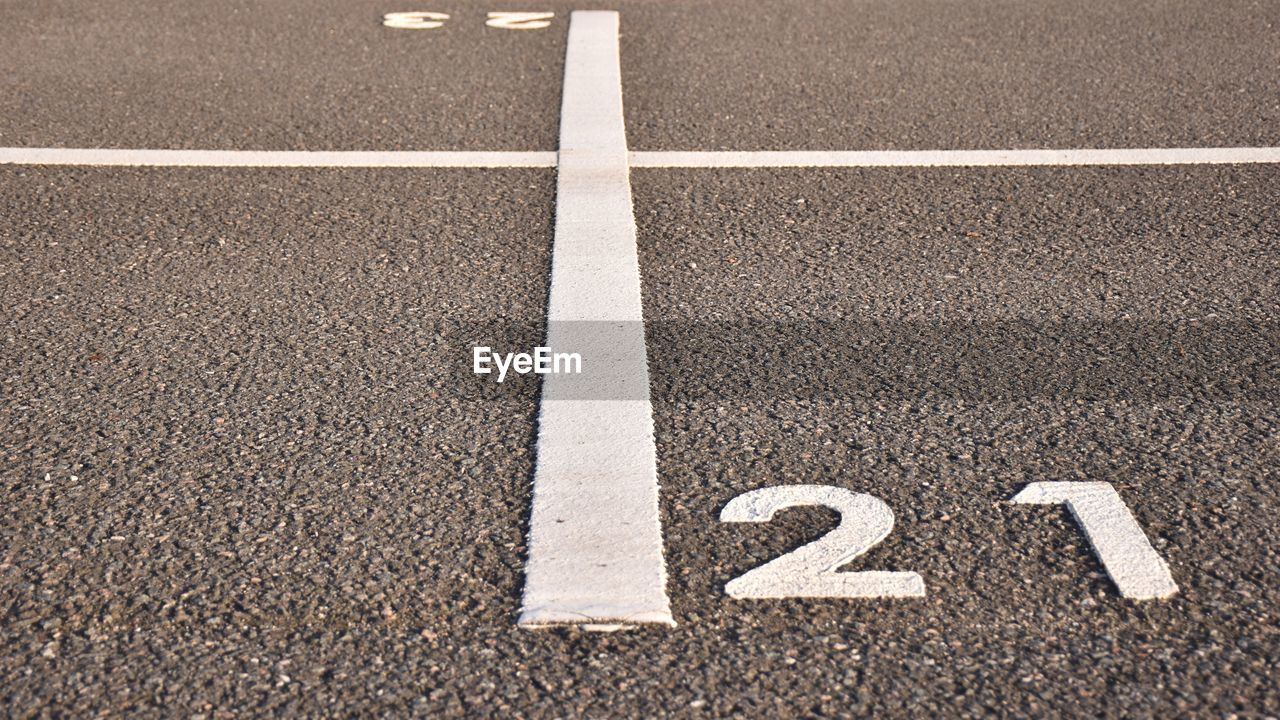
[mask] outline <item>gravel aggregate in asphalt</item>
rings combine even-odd
[[[610,3],[621,15],[621,54],[629,144],[639,150],[1071,148],[1280,145],[1279,7],[1263,0],[1145,0],[1131,3],[914,0],[875,3],[822,0],[801,5],[745,2],[637,0]],[[443,1],[425,7],[392,3],[356,4],[334,0],[283,0],[265,5],[229,0],[195,4],[117,0],[88,4],[46,0],[9,3],[0,33],[0,65],[10,70],[0,81],[0,145],[224,149],[555,150],[567,19],[574,9],[601,9],[557,0],[522,8],[556,12],[550,28],[513,32],[484,26],[487,12],[512,8]],[[452,16],[435,30],[398,30],[381,26],[384,13],[427,9]]]
[[[6,707],[57,714],[511,715],[991,715],[1218,716],[1274,713],[1275,611],[1275,394],[1110,396],[1040,395],[975,400],[946,392],[946,376],[925,374],[868,392],[769,392],[782,377],[763,372],[755,395],[729,403],[688,377],[680,348],[714,346],[715,316],[766,319],[765,308],[791,306],[800,325],[848,315],[826,292],[844,286],[851,311],[895,323],[941,311],[908,301],[928,291],[921,279],[958,263],[973,269],[960,290],[946,284],[950,318],[1008,318],[1013,297],[1025,296],[1028,320],[1138,310],[1171,323],[1209,309],[1260,324],[1277,301],[1263,244],[1276,216],[1269,169],[1035,170],[931,171],[715,173],[647,171],[635,177],[671,590],[679,628],[603,634],[516,629],[536,386],[460,383],[444,349],[463,351],[471,333],[488,332],[495,342],[536,342],[545,291],[551,185],[549,172],[9,170],[3,185],[8,212],[28,220],[5,229],[6,372],[5,555],[0,585],[7,609],[2,684]],[[794,482],[834,483],[882,497],[897,515],[896,531],[849,568],[917,570],[930,595],[902,601],[729,601],[725,581],[822,533],[835,519],[823,509],[793,509],[766,526],[721,525],[714,519],[728,498],[758,486]],[[1026,481],[1106,479],[1116,484],[1182,587],[1171,601],[1138,605],[1119,598],[1065,511],[1005,503]],[[1015,224],[970,201],[1014,186],[1034,198],[1068,184],[1070,200],[1024,204]],[[825,208],[803,234],[789,231],[796,196]],[[1026,261],[1047,244],[1074,252],[1076,261],[1041,267]],[[1223,259],[1209,279],[1196,255],[1211,235]],[[1134,208],[1123,226],[1090,208],[1102,202]],[[724,258],[726,250],[767,260],[749,274]],[[1076,268],[1110,264],[1144,269],[1126,278]],[[713,357],[701,380],[712,387],[726,368]],[[1127,299],[1111,306],[1078,300],[1111,292]],[[1183,236],[1166,232],[1184,217],[1202,220]],[[1206,283],[1197,306],[1176,288]],[[1036,294],[1037,277],[1073,290]],[[794,335],[823,355],[828,338]],[[1253,218],[1228,233],[1214,229],[1231,218]]]
[[[517,629],[539,385],[529,376],[498,385],[468,372],[472,345],[525,350],[543,339],[554,212],[554,170],[434,170],[0,168],[0,643],[0,708],[15,717],[460,716],[919,716],[1280,717],[1277,358],[1279,169],[1270,166],[633,171],[670,590],[678,628],[601,633]],[[1240,146],[1280,144],[1278,5],[1255,1],[810,3],[791,4],[619,1],[628,142],[641,150]],[[484,28],[485,6],[315,3],[8,2],[0,13],[0,146],[240,149],[554,150],[569,3],[540,4],[558,15],[546,32]],[[800,507],[758,527],[716,522],[726,501],[753,488],[788,483],[834,484],[881,497],[896,513],[895,531],[847,568],[918,571],[928,597],[893,601],[733,601],[723,584],[835,526],[833,512]],[[1119,490],[1181,587],[1170,601],[1136,604],[1120,598],[1066,510],[1007,503],[1028,481],[1107,480]],[[439,32],[383,29],[381,14],[417,8],[453,15]]]

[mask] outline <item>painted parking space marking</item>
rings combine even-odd
[[[1280,163],[1280,147],[1230,147],[1224,148],[1046,149],[1004,150],[900,151],[638,151],[631,154],[631,166],[646,168],[750,168],[773,167],[921,167],[1147,165]]]
[[[611,387],[609,397],[578,397],[568,376],[545,377],[540,409],[526,579],[520,623],[527,628],[569,624],[600,630],[639,624],[674,625],[666,590],[653,429],[629,168],[674,168],[1178,165],[1280,163],[1280,147],[873,151],[629,152],[626,146],[618,40],[619,19],[616,12],[574,12],[571,17],[564,80],[559,151],[407,151],[240,151],[151,149],[0,148],[0,164],[98,166],[464,168],[558,168],[555,230],[546,345],[557,350],[579,351]],[[1018,503],[1060,503],[1069,506],[1123,595],[1140,599],[1167,597],[1177,589],[1163,562],[1107,483],[1035,483],[1016,497]],[[812,582],[803,592],[811,596],[920,596],[925,579],[900,576],[887,591],[844,587],[815,593]],[[795,594],[802,576],[773,574],[770,586],[725,588],[740,598]],[[874,509],[848,516],[871,524],[856,536],[862,545],[886,526],[883,511]],[[844,489],[805,490],[805,504],[851,502]],[[763,505],[740,517],[731,511],[724,519],[737,523],[766,520]],[[803,572],[835,573],[832,568],[805,562]]]
[[[1179,590],[1165,562],[1151,545],[1141,527],[1112,485],[1106,482],[1037,482],[1029,485],[1016,495],[1012,502],[1020,504],[1063,504],[1068,508],[1093,548],[1104,568],[1124,597],[1136,600],[1162,599],[1173,595]]]
[[[892,167],[1077,166],[1264,164],[1280,163],[1280,147],[1233,148],[1171,148],[890,151],[629,151],[629,166],[635,168],[749,168]],[[388,167],[429,168],[467,167],[484,168],[557,167],[557,154],[553,151],[265,151],[156,149],[38,148],[0,147],[0,165],[180,166],[199,167]]]
[[[440,28],[451,17],[447,14],[427,11],[418,11],[414,12],[398,12],[388,13],[384,16],[383,25],[387,27],[401,29],[433,29]]]
[[[571,17],[565,64],[547,346],[558,349],[580,350],[613,391],[608,398],[576,397],[564,375],[548,375],[543,381],[521,626],[588,624],[602,629],[637,623],[674,624],[666,592],[653,423],[650,403],[639,269],[623,115],[617,12],[574,12]]]
[[[254,151],[216,150],[32,148],[9,147],[0,149],[0,164],[47,165],[215,167],[382,167],[428,168],[470,167],[481,168],[555,167],[556,155],[552,152],[456,151]]]
[[[550,27],[555,12],[518,12],[497,11],[487,13],[486,27],[509,30],[536,30]],[[383,16],[383,25],[390,28],[419,30],[424,29],[438,29],[444,26],[451,16],[445,13],[427,11],[390,12]]]
[[[721,522],[768,523],[780,511],[791,507],[822,506],[840,513],[840,524],[824,536],[771,561],[727,583],[724,591],[733,598],[787,598],[791,597],[836,598],[925,597],[926,591],[923,577],[912,571],[840,571],[841,567],[869,550],[888,536],[894,525],[893,511],[879,498],[840,487],[817,485],[790,485],[759,488],[736,497],[721,510]]]
[[[530,30],[541,29],[549,27],[554,16],[554,12],[489,12],[485,25],[494,28],[518,30]]]

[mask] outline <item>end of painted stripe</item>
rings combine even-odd
[[[624,614],[614,613],[592,613],[588,614],[547,608],[531,608],[522,611],[518,623],[521,628],[533,630],[563,627],[576,627],[584,631],[607,632],[651,626],[675,627],[676,623],[673,618],[669,609],[641,611]]]

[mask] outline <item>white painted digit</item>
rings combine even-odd
[[[1012,499],[1015,504],[1065,504],[1075,518],[1108,574],[1124,597],[1137,600],[1159,599],[1171,596],[1179,590],[1166,564],[1149,542],[1141,527],[1111,484],[1106,482],[1039,482],[1030,484]]]
[[[384,15],[383,25],[389,27],[403,29],[432,29],[441,27],[450,16],[448,14],[433,12],[395,12]]]
[[[881,541],[892,531],[894,515],[884,502],[872,496],[842,488],[816,485],[791,485],[761,488],[736,497],[725,506],[720,515],[721,522],[769,522],[780,509],[801,506],[825,506],[841,514],[840,524],[824,536],[743,575],[727,583],[724,591],[733,598],[775,598],[798,597],[833,598],[916,597],[925,596],[924,580],[916,572],[837,572],[838,568],[864,553]]]
[[[497,28],[519,30],[527,30],[547,28],[550,24],[550,20],[554,17],[554,12],[489,12],[486,26]]]

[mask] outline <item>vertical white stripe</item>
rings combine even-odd
[[[593,391],[584,396],[570,377],[546,374],[541,402],[525,589],[520,624],[527,627],[573,624],[602,629],[641,623],[673,624],[666,592],[655,453],[642,313],[641,291],[623,114],[617,12],[572,12],[569,30],[562,103],[555,232],[548,318],[548,346],[554,351],[581,352],[584,372],[594,375]]]

